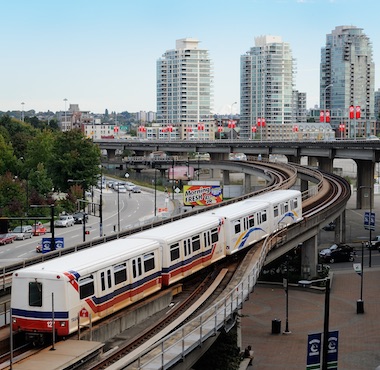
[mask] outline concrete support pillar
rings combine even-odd
[[[308,279],[316,276],[316,269],[318,261],[317,239],[318,240],[317,236],[314,236],[303,243],[301,255],[301,274],[303,279]]]
[[[108,149],[106,150],[107,154],[107,159],[111,161],[115,158],[116,154],[114,153],[116,153],[116,149]]]
[[[301,158],[302,157],[298,156],[289,155],[288,157],[287,155],[288,161],[288,163],[291,163],[300,164],[301,160]]]
[[[334,239],[336,243],[345,243],[346,241],[346,211],[344,211],[340,216],[339,215],[335,221],[336,226],[334,231],[335,233]]]
[[[303,180],[301,179],[300,189],[301,193],[307,191],[308,189],[308,182],[307,180]]]
[[[320,170],[325,172],[332,173],[333,173],[333,159],[331,158],[320,157],[318,158],[319,168]]]
[[[318,167],[318,161],[316,157],[312,157],[310,156],[307,158],[308,162],[308,166],[314,167]]]
[[[356,205],[358,209],[370,209],[370,199],[371,201],[371,208],[373,208],[374,194],[374,185],[375,167],[375,163],[370,161],[362,160],[355,160],[357,167],[357,196]]]
[[[244,177],[244,187],[245,193],[250,193],[251,191],[251,175],[247,174],[245,174]]]
[[[223,183],[224,185],[228,185],[230,184],[229,171],[227,170],[222,170],[223,176]]]

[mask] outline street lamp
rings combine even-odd
[[[231,121],[233,118],[233,105],[238,103],[236,102],[235,102],[231,104]],[[231,140],[233,140],[233,129],[234,129],[233,125],[231,125]]]
[[[83,205],[83,242],[87,241],[86,240],[86,218],[86,214],[85,209],[86,205],[85,186],[85,181],[84,179],[80,180],[67,179],[68,183],[81,183],[82,185],[82,191],[83,201],[82,199]]]
[[[21,119],[23,123],[24,121],[24,104],[26,103],[23,102],[21,103],[22,107],[22,114]]]
[[[333,84],[330,84],[324,88],[324,111],[325,109],[324,116],[324,129],[326,129],[326,118],[327,114],[325,113],[327,113],[326,104],[326,99],[327,89],[333,86]],[[325,130],[324,133],[324,139],[326,139],[325,134]]]
[[[286,269],[287,271],[286,278],[283,279],[283,284],[285,289],[286,299],[286,327],[284,333],[285,334],[291,334],[291,332],[289,329],[289,325],[288,321],[289,311],[288,306],[289,308],[289,299],[288,301],[289,291],[289,257],[290,256],[286,255]]]
[[[65,98],[63,99],[65,103],[65,110],[64,114],[65,120],[65,130],[67,130],[66,125],[68,124],[66,123],[67,117],[67,100],[69,99]]]
[[[328,370],[328,355],[329,333],[329,321],[330,299],[330,293],[331,287],[330,282],[330,278],[326,276],[326,278],[314,280],[302,280],[298,282],[298,285],[305,287],[310,287],[314,283],[325,281],[325,293],[324,316],[323,337],[322,350],[322,370]]]
[[[55,234],[54,221],[54,217],[55,211],[54,213],[55,208],[54,204],[50,204],[52,205],[30,205],[30,208],[45,208],[50,207],[51,213],[50,218],[51,218],[50,222],[50,226],[51,234],[52,234],[51,239],[50,250],[53,251],[55,250]]]
[[[371,247],[372,247],[371,243],[372,239],[372,229],[374,228],[375,224],[374,218],[372,214],[372,194],[373,188],[370,186],[360,186],[360,189],[368,189],[369,191],[369,196],[368,193],[363,194],[363,198],[369,198],[369,212],[368,223],[364,223],[365,226],[368,226],[369,232],[369,240],[368,244],[369,250],[369,267],[371,267],[372,257],[372,251]]]
[[[100,165],[101,177],[100,195],[99,213],[100,223],[100,237],[103,237],[103,220],[102,203],[103,203],[102,199],[103,191],[102,192],[103,186],[103,176],[102,165]]]
[[[120,234],[120,201],[119,203],[120,198],[119,193],[120,195],[119,189],[119,185],[118,183],[117,190],[117,208],[118,212],[117,210],[118,226],[118,231]]]

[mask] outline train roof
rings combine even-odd
[[[266,208],[268,206],[268,202],[260,201],[255,202],[251,202],[241,201],[242,202],[237,202],[229,205],[214,209],[206,212],[206,214],[215,215],[220,217],[229,218],[239,217],[246,214],[249,212],[253,213]]]
[[[256,201],[263,201],[271,203],[275,203],[286,200],[290,198],[292,198],[297,197],[301,195],[301,192],[297,190],[290,189],[288,190],[278,190],[270,191],[260,195],[256,196],[253,197],[246,200],[251,202]]]
[[[164,239],[169,243],[173,240],[177,240],[180,238],[185,238],[187,234],[190,236],[203,230],[208,230],[211,228],[220,226],[220,217],[213,215],[206,215],[203,213],[196,215],[179,220],[152,228],[135,234],[137,238],[154,238],[158,240],[162,240]],[[134,234],[129,237],[133,238]]]
[[[32,274],[43,274],[52,273],[56,274],[71,271],[76,271],[81,275],[89,273],[105,267],[113,265],[132,257],[151,251],[152,249],[159,248],[159,244],[155,241],[151,240],[134,238],[127,237],[104,243],[100,245],[46,261],[16,271],[19,276],[28,276]]]

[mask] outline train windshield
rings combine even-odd
[[[31,306],[38,307],[42,307],[42,284],[37,282],[29,282],[29,305]]]

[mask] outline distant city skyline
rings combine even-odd
[[[289,43],[292,50],[296,68],[294,89],[307,94],[307,109],[319,105],[319,88],[321,49],[326,44],[326,36],[338,25],[353,25],[362,29],[373,45],[373,58],[375,65],[375,90],[380,89],[380,36],[378,32],[378,17],[379,3],[367,0],[238,0],[233,3],[224,0],[194,1],[189,3],[172,0],[157,1],[153,0],[130,1],[126,0],[83,0],[79,1],[17,0],[10,2],[2,0],[0,6],[3,15],[0,27],[3,36],[2,43],[0,77],[0,111],[16,110],[63,111],[66,104],[78,104],[82,110],[101,114],[106,110],[120,112],[156,111],[156,62],[166,50],[174,49],[176,40],[188,37],[199,40],[201,48],[209,50],[214,70],[214,102],[213,113],[222,114],[240,112],[240,59],[254,44],[255,37],[266,35],[280,36],[284,42]]]

